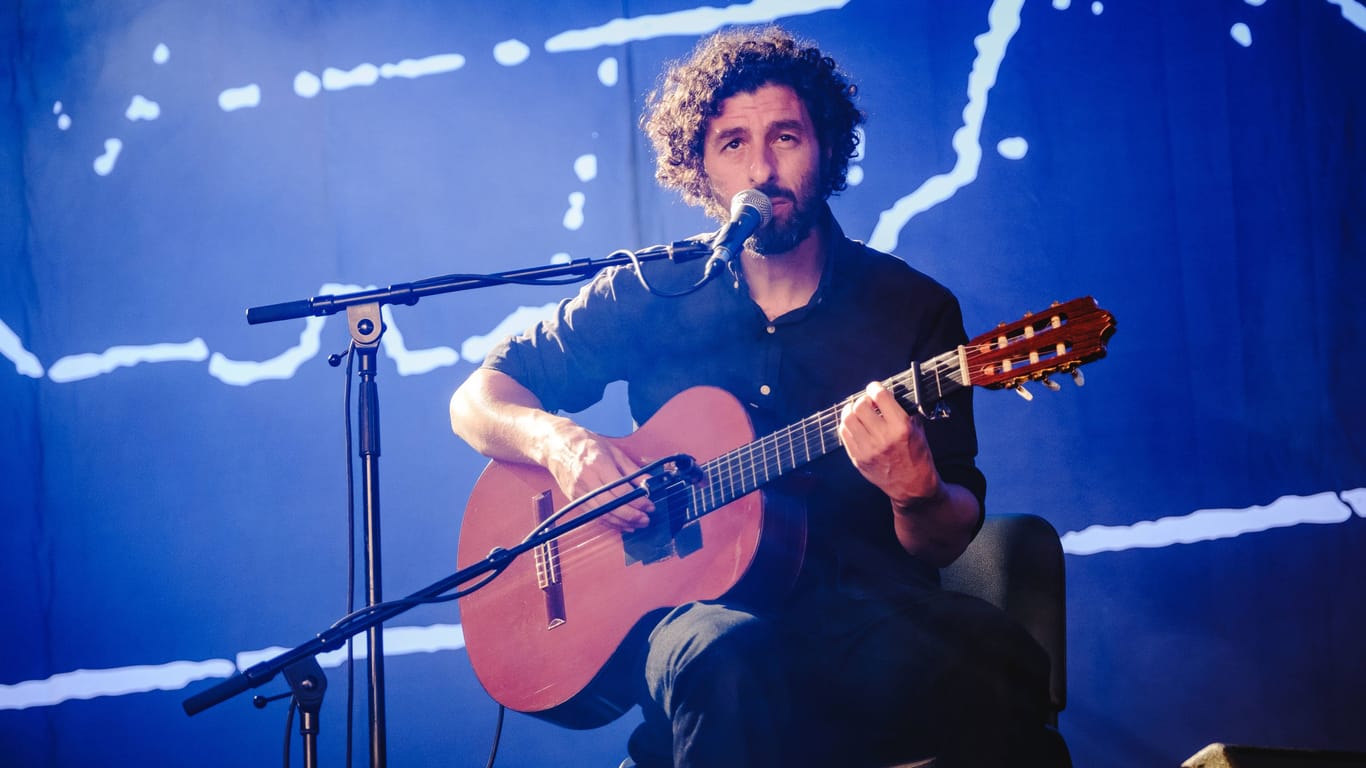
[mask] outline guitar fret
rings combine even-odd
[[[731,462],[731,454],[726,454],[724,458],[724,467],[723,482],[718,488],[718,498],[713,502],[721,505],[733,497],[733,468],[730,466]]]
[[[710,505],[719,505],[727,492],[729,481],[729,475],[724,465],[725,454],[721,458],[723,461],[722,465],[717,467],[717,474],[712,478],[715,484],[715,488],[711,491],[713,497],[710,502]]]
[[[739,497],[741,489],[744,483],[744,466],[743,453],[736,453],[732,465],[732,470],[731,483],[727,495],[727,500],[731,500]]]
[[[716,486],[714,494],[714,498],[711,503],[715,505],[721,504],[728,495],[730,481],[729,470],[726,464],[729,454],[724,454],[718,458],[717,462],[715,482]]]
[[[782,436],[778,441],[778,474],[781,475],[796,465],[792,455],[792,441],[791,426],[782,430]],[[781,452],[785,445],[787,449],[789,461],[785,462]]]
[[[743,474],[744,470],[743,457],[743,453],[737,453],[732,456],[729,469],[730,469],[729,482],[727,489],[726,500],[730,500],[739,497],[738,490],[743,486]]]
[[[725,499],[729,500],[736,497],[735,491],[738,486],[738,480],[741,469],[738,455],[731,454],[727,463],[727,480],[725,488]]]

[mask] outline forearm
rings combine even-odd
[[[469,377],[451,398],[450,409],[452,430],[484,456],[503,461],[535,464],[548,470],[567,499],[578,499],[639,469],[636,461],[612,443],[565,418],[546,412],[536,396],[508,375],[481,368]],[[641,498],[613,510],[600,520],[605,526],[621,531],[633,530],[648,524],[653,505],[648,499]],[[625,494],[630,488],[618,487],[603,499]]]
[[[977,498],[965,487],[940,480],[937,493],[931,496],[907,501],[892,501],[892,510],[896,535],[901,545],[907,552],[941,568],[950,564],[966,549],[976,530],[981,511]]]
[[[511,377],[499,372],[483,368],[476,370],[457,390],[450,400],[450,418],[453,432],[481,454],[499,460],[538,464],[544,467],[548,461],[547,448],[558,433],[573,426],[569,419],[546,412],[536,396]]]

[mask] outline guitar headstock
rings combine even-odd
[[[1100,308],[1092,297],[1083,297],[1063,303],[1055,303],[1043,312],[1026,314],[1022,320],[1002,324],[995,330],[973,338],[964,348],[969,372],[969,384],[993,389],[1014,388],[1027,398],[1031,397],[1022,385],[1029,381],[1041,381],[1054,390],[1058,386],[1047,378],[1054,373],[1070,373],[1081,383],[1080,366],[1106,356],[1106,343],[1116,330],[1115,318],[1111,313]]]

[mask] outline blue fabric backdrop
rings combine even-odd
[[[1008,392],[979,395],[979,427],[992,511],[1038,511],[1064,533],[1069,573],[1070,702],[1061,722],[1080,766],[1171,766],[1211,741],[1363,750],[1366,417],[1360,292],[1366,281],[1366,6],[1356,0],[1149,2],[758,0],[713,10],[685,0],[566,2],[23,2],[0,13],[0,411],[5,625],[0,631],[0,761],[8,765],[264,765],[278,759],[284,707],[255,711],[244,696],[187,719],[180,701],[277,647],[298,644],[345,612],[347,536],[341,372],[324,364],[348,339],[338,318],[247,326],[243,307],[453,272],[492,272],[667,241],[708,227],[700,214],[656,189],[636,117],[660,67],[721,23],[776,20],[821,42],[857,79],[870,120],[851,188],[833,203],[847,231],[898,254],[959,292],[971,334],[1074,295],[1094,295],[1120,318],[1110,357],[1087,370],[1088,386],[1023,401]],[[464,500],[483,461],[448,433],[446,399],[496,336],[524,327],[564,290],[505,287],[426,300],[392,312],[380,363],[386,594],[401,595],[451,571]],[[394,622],[388,645],[389,756],[402,765],[482,765],[495,713],[462,652],[457,606],[421,608]],[[500,765],[615,765],[632,718],[586,733],[511,716]],[[342,762],[345,666],[333,655],[322,748],[325,765]],[[629,428],[616,393],[584,418],[607,431]]]

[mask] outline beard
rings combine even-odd
[[[781,220],[776,214],[767,226],[761,228],[746,241],[746,246],[761,256],[779,255],[793,250],[811,233],[819,214],[819,199],[804,184],[797,194],[774,187],[763,188],[759,190],[773,199],[780,198],[786,199],[792,203],[787,216]]]
[[[785,217],[780,219],[776,213],[769,223],[754,233],[745,243],[746,248],[762,256],[774,256],[789,252],[809,236],[820,217],[822,200],[815,190],[815,177],[813,173],[799,180],[797,189],[793,190],[781,187],[776,184],[768,184],[755,188],[773,200],[786,199],[791,205]],[[712,204],[724,224],[730,214],[722,205],[721,199],[714,195]]]

